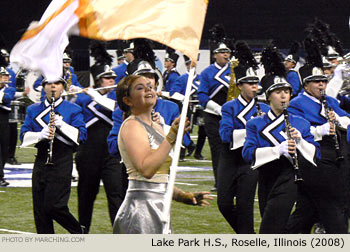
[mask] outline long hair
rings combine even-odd
[[[129,75],[125,77],[118,83],[116,90],[116,93],[117,103],[120,109],[124,112],[123,116],[123,120],[124,120],[131,115],[130,107],[124,103],[123,98],[125,97],[129,97],[130,93],[130,89],[132,84],[137,80],[143,76],[137,75]]]

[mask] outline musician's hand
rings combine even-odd
[[[204,207],[211,204],[206,200],[213,200],[213,197],[209,196],[210,192],[201,192],[197,193],[193,193],[194,196],[192,201],[194,205],[198,205],[199,206]]]
[[[88,92],[90,88],[84,88],[82,91],[83,93],[88,94]]]
[[[330,123],[328,122],[320,126],[317,126],[321,128],[320,129],[321,136],[328,135],[330,135]]]
[[[296,149],[296,143],[293,139],[289,139],[291,140],[288,140],[288,153],[291,155],[295,153]]]
[[[279,145],[279,151],[280,155],[283,155],[287,157],[290,156],[289,151],[289,143],[287,140],[283,142]]]
[[[40,133],[39,140],[40,141],[44,139],[49,139],[50,133],[48,126],[45,126],[41,131]]]
[[[297,143],[300,141],[301,137],[301,135],[299,131],[295,128],[291,128],[290,130],[291,138],[295,140],[296,144]]]
[[[329,120],[332,121],[336,120],[336,115],[334,111],[332,110],[331,109],[328,113]]]
[[[329,135],[335,135],[335,126],[331,121],[329,124],[330,126],[329,131]]]
[[[57,113],[54,118],[55,118],[54,121],[54,122],[56,126],[56,127],[60,128],[63,124],[63,117],[61,115],[57,115]]]
[[[48,140],[52,140],[54,137],[55,131],[53,127],[49,127],[48,130],[49,128],[49,133]]]

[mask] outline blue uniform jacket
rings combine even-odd
[[[84,119],[87,128],[88,128],[93,124],[100,120],[101,120],[106,123],[112,127],[113,123],[112,118],[112,111],[109,110],[105,108],[92,99],[89,95],[83,93],[76,95],[78,96],[75,102],[77,104],[82,107]],[[104,96],[113,100],[116,100],[116,93],[114,88],[113,90],[102,96]]]
[[[255,162],[262,162],[255,159],[258,157],[257,153],[257,149],[261,149],[265,147],[273,147],[277,146],[286,140],[287,136],[285,132],[285,124],[283,112],[281,115],[277,116],[270,110],[267,114],[255,118],[248,121],[246,125],[247,134],[242,152],[243,159],[247,162],[252,163],[253,167]],[[317,148],[315,150],[312,154],[313,155],[312,159],[320,158],[320,153],[319,144],[314,141],[314,137],[310,131],[310,123],[304,119],[300,117],[293,115],[289,112],[289,119],[291,126],[297,129],[300,133],[303,139]],[[264,157],[262,158],[267,160],[269,157]],[[266,152],[266,155],[269,155],[269,152]],[[301,151],[302,155],[306,154]],[[279,153],[277,153],[278,157],[279,159]],[[273,155],[272,151],[270,155]]]
[[[291,84],[293,89],[292,96],[296,96],[302,89],[301,80],[299,75],[298,72],[294,71],[295,70],[290,70],[287,74],[286,78],[287,82]]]
[[[248,103],[240,94],[236,99],[226,102],[222,107],[222,118],[220,121],[220,125],[219,132],[222,142],[226,143],[230,143],[232,140],[232,134],[234,130],[239,129],[245,129],[246,122],[248,121],[257,115],[257,110],[255,100],[253,99]],[[259,103],[261,110],[266,113],[270,110],[269,106],[263,103]]]
[[[222,67],[221,67],[215,62],[203,70],[200,76],[200,85],[198,89],[198,97],[200,105],[205,108],[209,100],[213,100],[220,105],[223,105],[226,101],[227,92],[229,85],[231,72],[229,63]]]
[[[179,94],[185,95],[186,87],[189,76],[189,73],[185,73],[177,78],[175,82],[172,86],[170,90],[170,96],[171,96],[176,92],[181,93]],[[200,84],[199,75],[196,74],[194,77],[191,88],[191,95],[197,92],[198,88]]]
[[[10,105],[12,100],[14,100],[15,92],[16,94],[16,89],[12,87],[8,86],[10,85],[5,84],[5,85],[0,91],[3,92],[3,96],[1,100],[0,101],[0,109],[3,110],[10,112],[11,110],[11,109]]]
[[[120,80],[126,76],[127,76],[127,72],[126,74],[127,69],[127,65],[128,65],[125,60],[124,62],[117,66],[118,67],[112,68],[112,69],[115,73],[117,76],[115,79],[115,83],[118,84]]]
[[[171,91],[173,86],[175,83],[177,79],[180,75],[177,71],[176,68],[174,68],[170,70],[170,73],[167,69],[164,73],[163,76],[165,84],[165,90],[169,92]]]
[[[35,103],[27,107],[25,121],[21,128],[20,135],[20,139],[23,143],[23,137],[26,132],[40,132],[49,122],[50,104],[47,99],[43,102]],[[78,139],[80,143],[84,143],[87,137],[87,132],[84,121],[81,107],[75,104],[60,98],[55,102],[55,108],[54,110],[55,114],[61,115],[63,117],[63,121],[79,130],[79,134]],[[56,136],[57,134],[66,141],[73,143],[70,141],[65,136],[64,132],[56,132]]]

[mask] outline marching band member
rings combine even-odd
[[[118,147],[128,172],[129,180],[128,188],[125,199],[117,214],[114,226],[114,233],[162,233],[164,226],[162,213],[165,194],[168,180],[170,163],[170,158],[169,154],[176,139],[179,122],[179,117],[174,121],[169,132],[165,137],[162,126],[152,120],[152,110],[156,102],[156,92],[150,81],[144,77],[136,75],[129,75],[122,80],[117,87],[117,99],[119,107],[125,112],[124,121],[120,129],[118,139]],[[178,201],[188,204],[195,205],[205,205],[209,204],[205,199],[211,199],[206,192],[197,193],[185,192],[175,187],[173,198]]]
[[[32,185],[34,216],[37,233],[44,234],[50,234],[54,233],[53,219],[71,233],[84,233],[84,229],[69,211],[68,207],[68,203],[71,187],[71,177],[73,165],[73,154],[75,147],[86,140],[86,130],[81,108],[77,105],[63,99],[61,95],[67,82],[62,77],[53,83],[49,83],[45,79],[42,83],[46,94],[47,99],[42,102],[33,104],[28,107],[24,123],[21,128],[20,137],[23,146],[34,144],[38,151],[35,160],[32,178]],[[55,96],[52,96],[53,91]]]
[[[8,71],[4,67],[0,67],[0,153],[0,182],[0,186],[8,186],[9,182],[6,181],[4,177],[4,167],[7,160],[8,155],[9,143],[9,114],[11,110],[10,104],[13,99],[15,95],[16,89],[8,85],[10,75]]]
[[[127,65],[132,62],[135,58],[134,53],[134,42],[130,42],[128,47],[123,50],[124,56],[125,59],[124,59],[123,63],[117,65],[119,66],[116,67],[111,69],[116,73],[115,83],[118,84],[120,80],[126,76],[127,76]]]
[[[349,150],[346,141],[346,130],[350,122],[349,115],[339,107],[339,102],[335,99],[327,95],[321,93],[326,89],[327,79],[322,70],[322,60],[320,54],[313,54],[314,50],[311,48],[318,48],[314,43],[312,37],[305,39],[305,48],[308,53],[307,63],[299,70],[302,77],[305,92],[299,94],[296,98],[291,101],[289,109],[290,113],[303,117],[311,123],[311,132],[314,136],[314,140],[320,144],[321,152],[321,158],[317,162],[317,169],[315,169],[305,172],[305,192],[306,196],[297,203],[297,209],[301,213],[296,212],[290,221],[290,229],[294,232],[299,232],[304,223],[317,213],[319,220],[324,226],[327,233],[347,233],[347,222],[348,214],[344,215],[349,203],[348,192],[349,188],[348,155]]]
[[[302,87],[301,80],[299,74],[299,73],[295,68],[299,60],[298,49],[299,51],[299,44],[298,42],[294,42],[286,58],[285,59],[285,66],[287,71],[287,75],[286,78],[287,82],[291,84],[293,91],[292,97],[294,97],[298,95],[298,93],[302,91]]]
[[[117,60],[117,65],[120,65],[124,63],[125,61],[125,57],[123,51],[124,50],[118,49],[116,50]],[[112,69],[114,72],[113,68]]]
[[[164,62],[164,66],[166,69],[164,73],[163,74],[164,84],[165,90],[166,92],[170,92],[173,87],[174,83],[175,85],[176,80],[180,75],[176,68],[177,61],[179,57],[180,56],[174,52],[176,51],[170,48],[167,48],[167,52],[165,56]]]
[[[236,84],[241,92],[237,99],[226,102],[222,107],[222,116],[219,131],[223,144],[217,174],[217,184],[218,206],[220,211],[236,233],[254,233],[254,203],[257,181],[257,171],[250,169],[250,165],[243,160],[242,155],[242,149],[246,134],[245,124],[256,115],[260,116],[268,112],[269,108],[266,104],[258,103],[255,98],[258,91],[258,87],[259,79],[255,72],[258,66],[250,49],[245,42],[238,42],[236,45],[236,55],[239,61],[239,65],[234,68],[236,80]]]
[[[253,169],[258,169],[258,180],[259,186],[258,190],[259,204],[262,220],[259,233],[264,233],[277,234],[286,232],[286,225],[297,195],[297,187],[295,183],[295,175],[293,171],[292,156],[296,157],[294,153],[298,148],[298,156],[302,156],[309,162],[314,164],[314,159],[318,150],[318,145],[314,142],[313,137],[310,132],[310,124],[302,118],[290,115],[289,116],[291,127],[288,132],[292,136],[289,140],[285,132],[286,128],[285,117],[283,113],[283,103],[288,105],[292,91],[291,85],[282,77],[276,76],[271,76],[264,81],[272,83],[266,92],[266,96],[271,108],[269,112],[263,116],[252,119],[246,123],[246,129],[247,131],[242,154],[245,161],[251,163]]]
[[[91,88],[85,88],[83,94],[79,94],[75,103],[82,107],[85,121],[88,133],[87,141],[79,147],[75,159],[79,177],[78,184],[78,205],[79,219],[80,223],[86,227],[86,231],[89,232],[90,228],[94,204],[94,202],[99,191],[101,179],[107,196],[109,215],[112,224],[123,199],[121,191],[121,171],[119,168],[118,161],[108,154],[107,137],[113,125],[112,116],[112,111],[114,111],[116,104],[116,99],[115,88],[107,88],[115,84],[115,74],[108,65],[104,66],[100,65],[91,69],[95,82],[95,87],[106,87],[106,89],[97,91]]]
[[[204,125],[208,138],[210,147],[215,183],[211,191],[217,191],[217,170],[222,144],[219,133],[219,122],[221,119],[221,106],[226,102],[229,83],[229,79],[231,74],[229,61],[231,50],[223,43],[219,43],[216,49],[213,50],[213,57],[215,58],[215,62],[203,70],[200,75],[200,85],[198,89],[198,95],[199,103],[204,109],[204,119],[205,123]]]
[[[291,97],[292,92],[292,88],[285,78],[285,69],[283,63],[283,59],[277,48],[271,44],[263,50],[262,57],[263,63],[269,58],[269,64],[264,63],[266,74],[261,81],[262,88],[266,88],[265,94],[271,108],[269,112],[263,116],[257,117],[248,121],[246,125],[246,137],[242,153],[244,160],[252,164],[252,169],[258,169],[258,181],[259,185],[258,189],[259,205],[262,220],[259,233],[269,233],[273,234],[286,233],[286,227],[288,219],[297,196],[297,187],[295,182],[301,181],[298,163],[305,165],[315,165],[315,158],[319,155],[318,144],[314,142],[313,136],[310,132],[310,124],[302,118],[286,114],[285,113]]]

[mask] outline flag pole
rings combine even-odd
[[[181,120],[180,118],[179,128],[176,140],[173,158],[170,168],[170,172],[168,184],[167,189],[165,196],[163,216],[164,217],[163,222],[165,223],[164,227],[163,234],[169,234],[170,230],[170,224],[171,206],[172,198],[176,176],[176,170],[178,166],[179,156],[183,138],[184,132],[185,123],[189,104],[189,98],[190,96],[192,83],[194,78],[194,74],[195,68],[191,67],[189,74],[188,80],[186,86],[186,91],[181,113]]]

